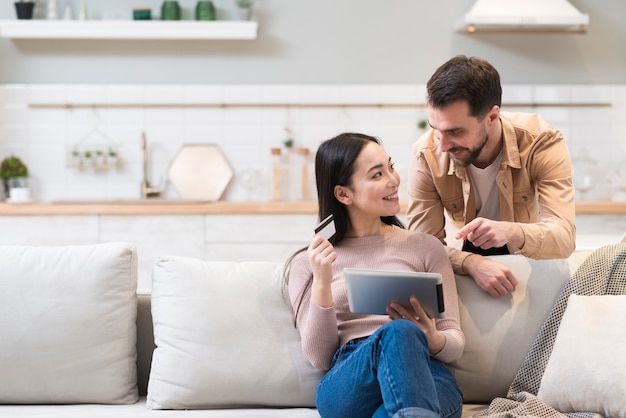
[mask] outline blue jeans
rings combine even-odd
[[[350,342],[338,349],[334,356],[331,368],[318,385],[316,393],[316,402],[319,413],[323,418],[338,417],[362,418],[369,417],[379,418],[386,417],[418,417],[422,418],[461,417],[463,397],[453,376],[444,364],[432,358],[429,353],[426,336],[416,325],[406,320],[393,320],[380,328],[369,337]]]

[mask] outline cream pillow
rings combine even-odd
[[[312,367],[302,355],[299,334],[294,325],[291,309],[282,297],[280,286],[282,264],[265,262],[212,262],[174,256],[158,258],[154,266],[152,292],[152,310],[156,348],[153,357],[148,386],[147,405],[153,409],[189,409],[254,406],[291,407],[297,406],[310,407],[315,406],[314,393],[322,373]]]
[[[34,404],[87,403],[124,404],[136,402],[138,398],[136,380],[136,307],[137,259],[134,245],[125,243],[108,243],[94,245],[57,247],[34,247],[0,246],[0,367],[2,383],[0,387],[0,404]]]
[[[552,351],[543,376],[538,393],[539,398],[557,410],[564,412],[593,412],[612,417],[626,417],[626,295],[579,296],[571,295],[568,299],[567,307],[562,318]]]

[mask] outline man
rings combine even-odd
[[[500,112],[502,87],[497,70],[485,60],[476,57],[456,56],[440,66],[427,83],[428,119],[431,128],[412,147],[408,183],[409,201],[407,215],[409,229],[433,234],[446,244],[446,220],[451,221],[458,230],[455,238],[463,241],[463,250],[446,247],[455,272],[470,275],[482,289],[495,297],[512,292],[518,281],[507,267],[485,256],[499,254],[520,254],[534,259],[567,258],[575,248],[575,219],[573,172],[568,150],[563,135],[535,114]]]

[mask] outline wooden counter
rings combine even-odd
[[[112,201],[71,201],[40,203],[0,203],[0,215],[135,215],[192,215],[215,214],[314,214],[318,211],[316,202],[209,202],[156,199],[146,199],[146,200]]]
[[[626,214],[626,202],[606,201],[580,201],[576,203],[576,214]]]
[[[215,214],[313,214],[317,213],[317,205],[316,201],[297,202],[205,202],[153,199],[146,200],[112,201],[77,201],[36,203],[0,203],[0,216],[33,216],[56,215],[192,215]],[[626,214],[626,202],[598,201],[576,202],[576,214]],[[401,211],[406,212],[406,203],[403,202]]]

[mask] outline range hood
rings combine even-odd
[[[481,32],[556,32],[585,33],[589,22],[589,15],[582,13],[566,0],[477,0],[470,11],[463,16],[457,25],[457,31],[470,33]]]

